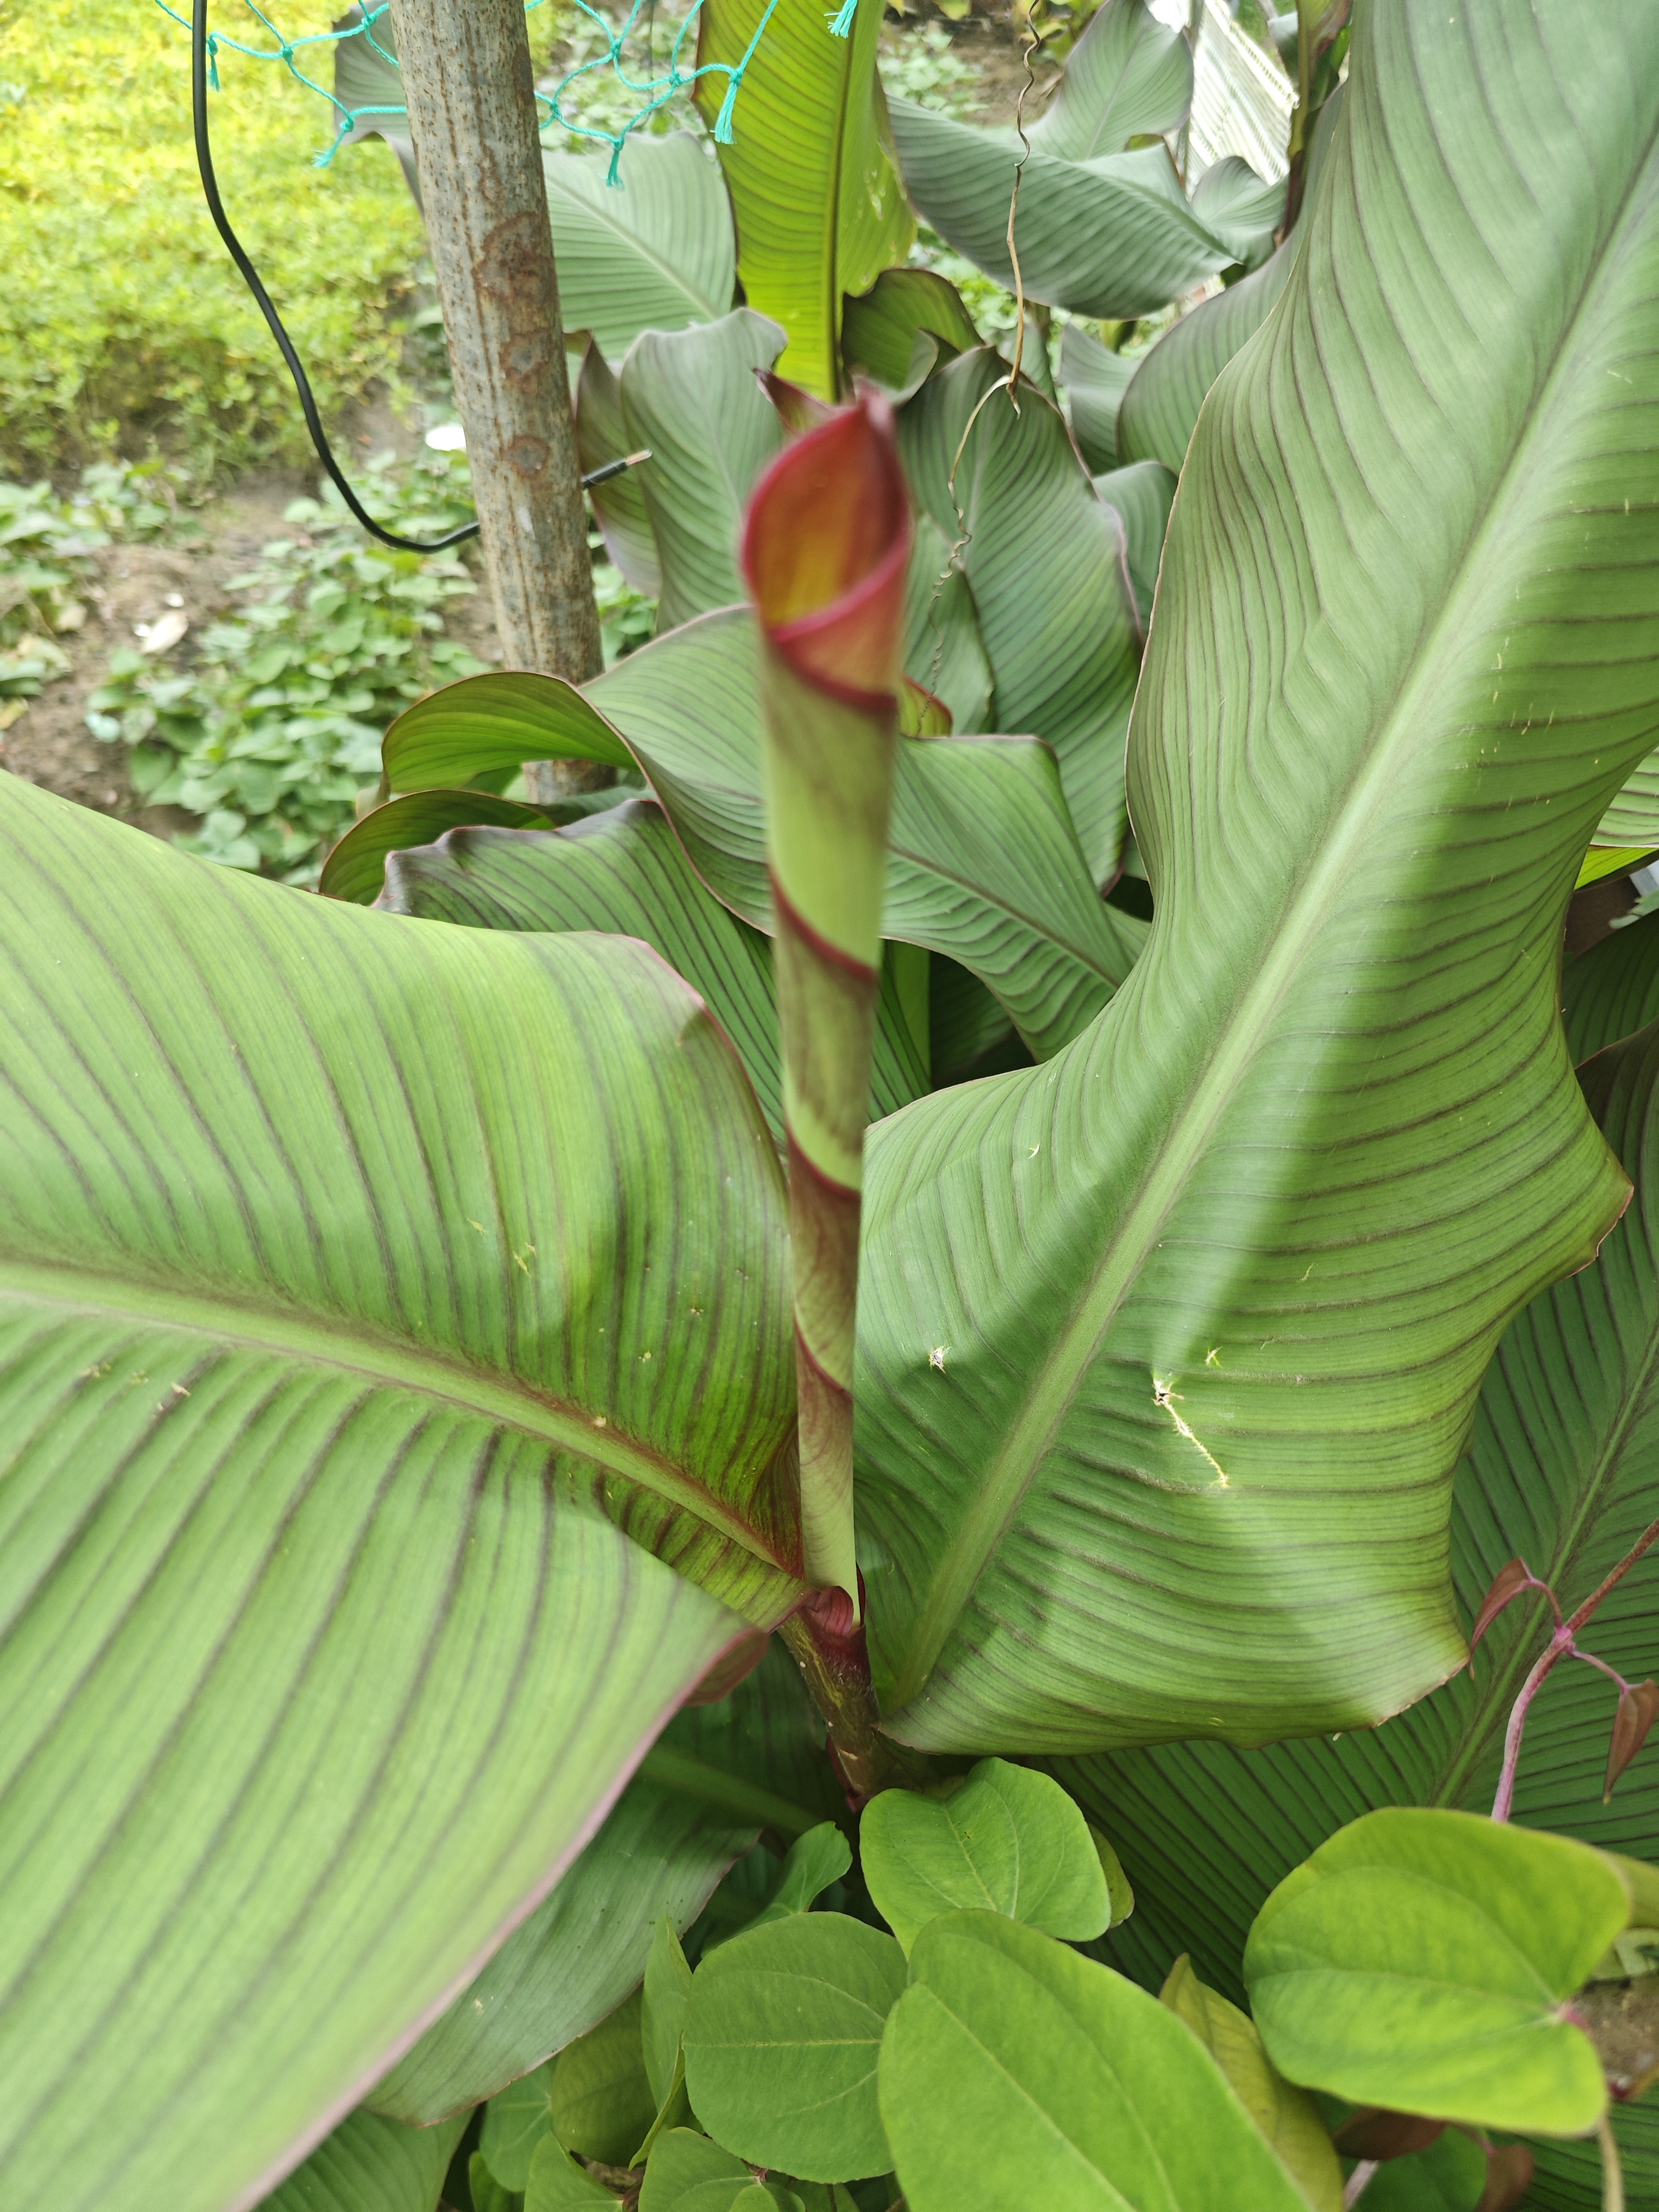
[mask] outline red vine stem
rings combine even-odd
[[[1504,1760],[1491,1818],[1502,1822],[1510,1818],[1522,1741],[1530,1705],[1545,1680],[1564,1656],[1587,1656],[1576,1651],[1576,1635],[1590,1620],[1608,1595],[1659,1539],[1659,1522],[1656,1520],[1571,1617],[1559,1623],[1546,1649],[1529,1672],[1512,1706],[1505,1734]],[[1546,1591],[1554,1607],[1553,1595]]]

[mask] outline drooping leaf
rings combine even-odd
[[[1117,459],[1125,465],[1155,459],[1179,472],[1201,406],[1218,373],[1267,319],[1285,288],[1306,228],[1299,222],[1283,244],[1261,267],[1182,317],[1141,357],[1120,406],[1117,428]],[[1341,110],[1343,95],[1340,88],[1320,108],[1309,154],[1306,204],[1311,204]]]
[[[1116,512],[1123,526],[1128,571],[1143,630],[1151,623],[1153,595],[1177,478],[1159,462],[1151,461],[1132,464],[1094,478],[1097,495]]]
[[[417,209],[421,204],[420,185],[407,116],[393,23],[389,9],[381,11],[363,34],[337,40],[333,51],[335,100],[357,119],[340,143],[347,145],[376,136],[384,138],[395,154]],[[362,18],[361,0],[356,0],[341,20],[342,27]]]
[[[823,1727],[809,1705],[793,1662],[775,1646],[731,1695],[713,1706],[688,1705],[673,1717],[597,1835],[553,1891],[368,2097],[371,2107],[421,2124],[493,2095],[606,2018],[639,1980],[659,1915],[683,1930],[693,1921],[735,1857],[749,1850],[763,1828],[793,1833],[836,1809],[838,1796],[824,1756]]]
[[[1237,260],[1254,268],[1273,252],[1273,232],[1283,216],[1285,194],[1283,179],[1271,183],[1259,177],[1240,156],[1229,155],[1213,163],[1198,179],[1192,194],[1192,207],[1211,232],[1233,249]]]
[[[1568,1052],[1575,1065],[1581,1065],[1595,1053],[1638,1032],[1659,1016],[1659,918],[1648,916],[1618,929],[1565,967],[1561,985],[1562,1012]]]
[[[880,2057],[880,2108],[911,2212],[1025,2212],[1035,2204],[1158,2208],[1158,2212],[1308,2212],[1305,2202],[1200,2043],[1174,2015],[1132,1984],[1028,1927],[988,1912],[944,1914],[923,1929],[910,1959],[908,1984],[891,2014]]]
[[[892,1939],[839,1913],[794,1913],[740,1935],[707,1955],[695,1975],[685,2031],[687,2083],[694,2109],[717,2140],[751,2162],[826,2183],[878,2174],[891,2167],[877,2103],[877,2063],[885,2020],[905,1984],[903,1953]]]
[[[920,379],[914,374],[918,337],[932,337],[955,352],[973,349],[983,342],[957,289],[938,272],[923,268],[884,268],[867,293],[844,301],[842,350],[848,370],[863,372],[897,398],[908,397]],[[940,350],[938,344],[924,357],[930,370]]]
[[[1332,1838],[1275,1888],[1253,1924],[1243,1960],[1253,2015],[1270,2057],[1291,2080],[1356,2101],[1527,2134],[1586,2133],[1606,2110],[1607,2091],[1595,2049],[1583,2029],[1559,2014],[1628,1919],[1630,1899],[1622,1880],[1601,1855],[1578,1844],[1455,1811],[1394,1808],[1367,1814]]]
[[[543,151],[562,321],[566,330],[586,330],[614,366],[643,331],[673,332],[723,318],[732,306],[736,262],[732,215],[719,169],[690,131],[659,137],[634,136],[628,144],[616,186],[606,183],[609,163],[603,156]]]
[[[538,2146],[553,2129],[550,2094],[554,2067],[550,2063],[539,2065],[490,2099],[485,2106],[478,2149],[496,2183],[508,2191],[521,2194],[527,2186],[531,2162]]]
[[[1581,889],[1610,876],[1630,872],[1651,857],[1651,848],[1646,846],[1607,848],[1592,844],[1582,860],[1575,883],[1575,889]]]
[[[659,597],[663,583],[654,536],[636,467],[589,488],[588,495],[612,563],[635,590],[652,599]],[[629,441],[617,377],[595,343],[587,337],[572,379],[580,464],[585,475],[636,451]]]
[[[895,156],[875,62],[882,19],[881,0],[856,0],[847,36],[834,35],[825,9],[807,0],[705,0],[699,19],[698,67],[738,64],[764,20],[763,40],[735,99],[729,135],[716,128],[720,162],[732,198],[738,239],[738,270],[750,305],[782,326],[787,337],[781,373],[820,398],[841,396],[836,350],[843,295],[864,294],[883,270],[904,260],[915,232]],[[716,125],[728,96],[728,80],[713,70],[697,80],[696,98],[706,121]]]
[[[430,2129],[410,2129],[362,2111],[350,2113],[271,2194],[261,2200],[261,2212],[435,2212],[449,2161],[466,2126],[465,2116]]]
[[[1200,1980],[1185,1955],[1176,1961],[1160,1993],[1160,2002],[1189,2028],[1216,2062],[1262,2136],[1293,2177],[1315,2212],[1342,2212],[1344,2177],[1331,2138],[1313,2098],[1288,2082],[1269,2060],[1251,2018]]]
[[[383,739],[382,761],[387,788],[400,794],[472,783],[492,774],[509,775],[528,760],[560,757],[554,749],[571,743],[564,694],[544,680],[507,672],[484,673],[442,687],[397,716]],[[625,771],[635,764],[625,743],[596,715],[583,732],[584,755]]]
[[[564,2149],[608,2165],[624,2166],[651,2126],[656,2107],[644,2063],[641,2039],[642,1993],[638,1990],[595,2029],[565,2049],[554,2063],[548,2098],[552,2130]]]
[[[1138,952],[1146,925],[1095,898],[1050,756],[1029,738],[901,741],[883,931],[962,962],[1002,998],[1036,1048],[1049,1051],[1092,1018]],[[725,904],[753,926],[770,931],[771,912],[764,869],[754,623],[745,610],[730,610],[652,643],[577,693],[547,678],[520,678],[562,722],[556,735],[560,751],[599,755],[623,732],[699,874]]]
[[[1086,467],[1096,475],[1113,471],[1117,465],[1117,420],[1124,396],[1138,362],[1107,348],[1080,324],[1068,322],[1062,330],[1059,373],[1073,434]]]
[[[1237,258],[1237,248],[1210,228],[1183,196],[1170,155],[1164,147],[1112,154],[1085,161],[1063,159],[1035,143],[1021,169],[1015,237],[1026,296],[1090,318],[1134,318],[1153,312]],[[918,210],[939,234],[1001,284],[1015,284],[1006,234],[1020,142],[1013,130],[972,126],[905,99],[890,100],[892,125],[907,186]]]
[[[699,994],[733,1041],[774,1136],[781,1137],[782,1115],[777,1021],[770,940],[733,917],[696,877],[659,807],[632,800],[569,834],[459,830],[391,858],[383,905],[392,911],[475,927],[543,931],[591,928],[638,938],[652,945]],[[881,998],[870,1099],[873,1118],[892,1113],[929,1088],[926,1074],[890,988]]]
[[[1659,348],[1659,222],[1644,182],[1659,116],[1659,18],[1595,40],[1555,33],[1482,0],[1447,19],[1416,0],[1360,19],[1346,102],[1297,269],[1273,323],[1210,396],[1176,502],[1130,746],[1130,804],[1158,913],[1148,949],[1106,1012],[1057,1062],[918,1102],[872,1139],[860,1309],[860,1495],[874,1663],[890,1731],[925,1748],[1074,1748],[1213,1734],[1246,1740],[1375,1724],[1462,1664],[1443,1550],[1453,1473],[1487,1361],[1517,1300],[1588,1260],[1624,1205],[1626,1184],[1585,1113],[1555,1027],[1555,951],[1567,887],[1609,791],[1653,741],[1652,687],[1620,653],[1634,591],[1659,590],[1659,447],[1647,444],[1641,374]],[[1534,98],[1595,123],[1596,161],[1570,196],[1525,112]],[[1459,311],[1425,319],[1424,269],[1455,287]],[[1564,623],[1576,641],[1570,673],[1553,654]],[[1601,499],[1617,447],[1620,496]],[[1380,221],[1398,252],[1370,252]]]
[[[549,808],[504,799],[483,790],[425,788],[375,808],[350,828],[328,854],[318,886],[323,896],[363,906],[374,905],[383,890],[388,859],[406,847],[428,843],[459,826],[491,825],[516,829],[551,827],[555,818]]]
[[[1030,127],[1030,142],[1046,153],[1077,161],[1127,150],[1134,137],[1163,137],[1185,121],[1192,101],[1194,75],[1191,49],[1187,39],[1157,19],[1141,0],[1107,0],[1095,12],[1069,56],[1057,91],[1042,118]]]
[[[882,1792],[865,1808],[860,1824],[861,1863],[872,1901],[908,1954],[923,1928],[941,1911],[981,1909],[1001,1913],[1050,1936],[1077,1942],[1102,1934],[1110,1914],[1104,1869],[1083,1816],[1072,1799],[1049,1778],[995,1759],[979,1762],[958,1789],[945,1797],[925,1796],[896,1788]]]
[[[522,2212],[611,2212],[618,2201],[614,2194],[592,2178],[550,2134],[539,2142],[531,2162]]]
[[[906,667],[908,676],[945,702],[951,711],[952,732],[958,736],[986,732],[990,727],[992,680],[972,597],[964,576],[952,562],[951,544],[929,515],[916,516],[915,538],[906,587],[907,641]]]
[[[973,595],[994,684],[994,714],[1000,727],[1042,738],[1056,753],[1067,804],[1097,883],[1115,875],[1126,829],[1123,793],[1125,734],[1139,663],[1141,633],[1125,562],[1124,531],[1115,511],[1100,500],[1079,462],[1058,410],[1033,389],[1021,388],[1018,405],[993,389],[1008,373],[999,356],[984,349],[961,357],[927,384],[901,416],[901,444],[914,492],[952,544]]]
[[[773,367],[784,340],[778,325],[744,307],[712,325],[667,336],[650,331],[632,346],[619,374],[623,416],[631,448],[649,450],[653,458],[631,472],[639,483],[658,550],[661,581],[658,622],[660,632],[744,596],[736,563],[741,518],[754,483],[784,441],[781,421],[757,380],[756,371]]]
[[[1522,1559],[1512,1558],[1498,1573],[1481,1601],[1470,1630],[1469,1643],[1471,1657],[1495,1619],[1510,1603],[1533,1583],[1534,1578]]]
[[[18,2190],[203,2212],[282,2177],[554,1884],[669,1711],[734,1637],[734,1618],[601,1516],[607,1514],[764,1620],[792,1602],[787,1456],[792,1425],[782,1204],[773,1148],[726,1047],[693,996],[641,946],[427,930],[198,863],[6,777],[0,798],[9,864],[0,896],[7,1092],[0,1137],[6,1625],[3,1999],[7,2174]],[[100,2080],[99,2126],[64,2135],[91,2066]]]
[[[1603,1792],[1603,1803],[1610,1802],[1616,1783],[1644,1747],[1659,1711],[1659,1685],[1649,1680],[1620,1690],[1613,1726]]]

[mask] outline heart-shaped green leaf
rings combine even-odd
[[[1574,2135],[1589,2130],[1606,2109],[1607,2090],[1594,2045],[1562,2010],[1629,1918],[1629,1892],[1602,1856],[1574,1842],[1448,1810],[1393,1808],[1370,1814],[1334,1835],[1276,1888],[1256,1917],[1244,1954],[1244,1972],[1256,2023],[1273,2062],[1292,2081],[1362,2103],[1528,2134]]]
[[[602,1517],[608,1510],[764,1621],[790,1604],[792,1385],[782,1191],[771,1140],[726,1044],[694,996],[645,948],[619,940],[438,931],[214,869],[3,777],[0,1017],[9,1041],[0,1151],[0,1418],[9,1600],[0,1667],[8,1711],[0,1948],[7,2172],[16,2186],[206,2212],[283,2173],[393,2060],[572,1861],[662,1721],[734,1636],[734,1618]],[[63,2144],[90,2065],[100,2079],[99,2127]]]
[[[535,2068],[489,2100],[484,2108],[478,2148],[495,2181],[505,2189],[521,2194],[526,2187],[531,2163],[538,2147],[553,2129],[550,2095],[554,2071],[550,2062]]]
[[[865,1808],[860,1824],[860,1856],[872,1899],[908,1954],[923,1927],[941,1911],[970,1908],[1000,1912],[1055,1937],[1082,1942],[1103,1933],[1109,1916],[1105,1873],[1084,1817],[1066,1792],[1048,1777],[996,1759],[981,1761],[957,1790],[938,1798],[894,1789],[880,1794]]]
[[[705,2136],[689,2129],[676,2129],[661,2136],[651,2151],[640,2197],[640,2212],[729,2212],[734,2196],[753,2179],[744,2163]]]
[[[595,2029],[566,2048],[554,2063],[547,2100],[553,2131],[564,2149],[605,2164],[623,2166],[650,2130],[657,2108],[644,2062],[642,2042],[643,1991],[638,1990]]]
[[[687,2085],[696,2115],[719,2141],[753,2163],[823,2182],[877,2175],[891,2166],[878,2108],[876,2072],[884,2021],[904,1985],[904,1955],[894,1940],[839,1913],[793,1913],[744,1932],[707,1955],[695,1975],[685,2031]]]
[[[891,2014],[880,2057],[880,2105],[907,2204],[915,2212],[1024,2212],[1037,2203],[1151,2212],[1307,2212],[1307,2205],[1206,2050],[1172,2014],[1129,1982],[1030,1929],[991,1913],[958,1912],[936,1917],[921,1934],[910,1960],[908,1985]]]

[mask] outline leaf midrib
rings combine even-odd
[[[610,233],[613,239],[628,246],[665,281],[672,291],[697,310],[697,319],[707,323],[717,320],[726,310],[696,290],[676,265],[647,241],[643,234],[608,213],[603,203],[591,199],[548,167],[544,170],[548,190],[556,190],[569,206],[586,215]]]
[[[1272,1017],[1342,895],[1353,856],[1365,846],[1367,825],[1387,796],[1395,756],[1430,719],[1413,713],[1414,702],[1433,696],[1442,654],[1453,660],[1469,630],[1463,600],[1486,593],[1481,558],[1510,501],[1530,480],[1529,457],[1554,419],[1583,332],[1595,326],[1594,302],[1622,241],[1654,156],[1654,135],[1633,165],[1616,215],[1607,226],[1492,495],[1466,539],[1451,581],[1437,600],[1406,677],[1374,725],[1378,733],[1353,775],[1251,980],[1224,1018],[1216,1048],[1171,1115],[1123,1219],[972,1498],[895,1668],[894,1714],[908,1704],[926,1682],[1050,1449],[1097,1350],[1129,1292],[1228,1105],[1269,1035]]]
[[[568,1450],[692,1514],[771,1569],[790,1571],[737,1513],[682,1468],[648,1444],[569,1402],[520,1382],[482,1372],[436,1352],[381,1335],[343,1316],[325,1322],[283,1306],[237,1300],[217,1292],[209,1298],[90,1269],[0,1258],[0,1300],[12,1295],[33,1308],[55,1307],[65,1314],[106,1316],[127,1326],[176,1329],[232,1350],[268,1352],[360,1378],[375,1387],[415,1393]]]

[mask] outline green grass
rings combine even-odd
[[[188,34],[151,0],[0,0],[0,474],[143,447],[152,435],[202,473],[265,459],[301,459],[308,451],[287,372],[213,228],[202,200],[190,137]],[[326,171],[312,164],[331,135],[331,110],[280,65],[222,51],[212,112],[215,151],[227,205],[309,366],[326,418],[377,378],[395,379],[400,347],[395,313],[424,245],[420,223],[390,150],[377,141],[344,149]],[[215,0],[213,26],[250,44],[270,42],[248,9]],[[273,11],[289,36],[325,28],[337,7]]]

